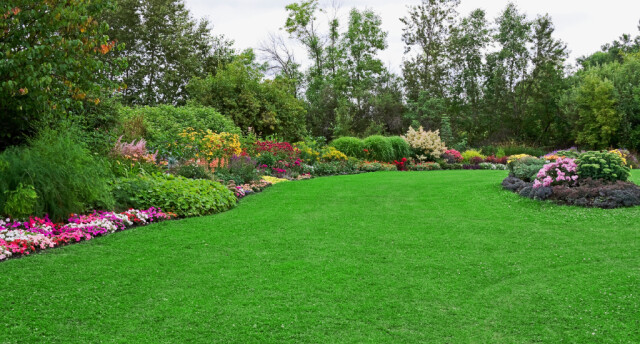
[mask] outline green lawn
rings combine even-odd
[[[168,343],[253,342],[298,342],[321,343],[343,342],[514,343],[640,343],[640,208],[608,210],[561,207],[524,199],[499,187],[505,171],[437,171],[433,172],[387,172],[324,178],[279,184],[258,195],[243,199],[235,210],[212,216],[160,223],[23,258],[0,263],[0,311],[0,343],[164,342]]]

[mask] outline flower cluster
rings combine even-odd
[[[534,181],[533,188],[546,187],[558,185],[562,185],[573,186],[577,184],[578,176],[578,172],[577,174],[578,167],[574,159],[568,158],[559,158],[554,162],[546,165],[538,172],[536,180]]]
[[[460,163],[464,160],[460,152],[454,149],[449,149],[443,153],[442,158],[446,160],[448,164],[449,163],[451,164],[454,163]]]
[[[348,157],[343,153],[334,147],[328,147],[328,149],[326,150],[322,156],[322,160],[327,161],[344,161],[348,159]]]
[[[407,166],[404,164],[408,161],[407,160],[406,158],[402,158],[401,161],[394,160],[394,164],[399,171],[407,171]]]
[[[157,161],[156,160],[157,152],[153,153],[148,152],[146,146],[146,142],[144,139],[140,139],[137,143],[135,140],[130,143],[122,142],[122,136],[120,136],[116,142],[114,147],[112,150],[112,154],[117,157],[121,157],[130,160],[134,162],[145,162],[153,164]]]
[[[214,163],[217,168],[225,165],[224,161],[235,155],[242,155],[242,149],[239,135],[225,132],[217,133],[210,130],[205,131],[189,128],[178,134],[185,142],[180,144],[186,148],[182,150],[190,153],[183,153],[183,158],[191,157],[201,161],[206,161],[208,166]]]
[[[42,250],[85,240],[89,240],[94,237],[108,234],[137,225],[143,225],[153,222],[169,219],[175,215],[163,212],[159,209],[153,207],[146,210],[131,209],[125,212],[118,213],[112,212],[96,212],[86,215],[78,215],[72,214],[67,224],[62,225],[53,223],[48,217],[42,218],[35,217],[23,222],[7,220],[0,220],[0,262],[13,256],[26,255]]]

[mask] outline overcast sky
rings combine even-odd
[[[638,35],[637,25],[640,18],[640,0],[513,0],[520,10],[526,13],[529,18],[534,18],[539,14],[549,13],[556,27],[556,36],[568,44],[571,64],[578,57],[595,52],[601,45],[612,41],[624,33]],[[206,17],[212,22],[215,34],[223,34],[228,38],[234,40],[236,49],[256,48],[265,40],[270,32],[279,33],[286,36],[286,32],[280,30],[286,19],[285,6],[295,0],[185,0],[187,6],[195,17]],[[342,8],[341,17],[346,18],[350,8],[355,7],[362,9],[371,8],[382,17],[384,31],[388,32],[388,48],[380,54],[381,59],[395,72],[399,72],[404,48],[401,39],[402,25],[399,19],[407,14],[407,5],[419,4],[420,0],[338,0]],[[462,0],[458,11],[464,16],[478,7],[484,9],[492,21],[503,10],[509,1],[505,0]],[[305,62],[304,50],[297,49],[296,54],[297,60]],[[331,0],[320,0],[323,6],[330,7]],[[347,23],[343,18],[342,23]]]

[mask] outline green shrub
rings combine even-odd
[[[508,167],[511,175],[516,177],[527,182],[531,182],[535,179],[537,174],[540,170],[545,165],[546,160],[533,157],[524,157],[524,158],[513,160],[508,163]]]
[[[394,160],[394,152],[392,144],[384,136],[378,135],[368,136],[364,141],[364,147],[367,151],[366,154],[366,158],[370,160],[380,161],[385,162],[389,162]]]
[[[172,212],[181,217],[206,215],[225,211],[233,207],[236,203],[236,196],[223,185],[215,181],[200,179],[195,180],[166,174],[154,174],[128,178],[119,179],[114,186],[114,194],[119,206],[126,208],[140,208],[159,207],[166,212]]]
[[[364,144],[362,140],[358,138],[354,137],[342,137],[331,141],[330,146],[334,147],[341,152],[350,157],[364,158]]]
[[[124,125],[123,132],[128,140],[144,138],[151,147],[159,148],[175,141],[179,134],[188,128],[192,128],[196,130],[210,130],[217,133],[226,132],[237,134],[241,134],[240,129],[235,125],[231,119],[222,115],[213,108],[207,107],[191,106],[177,107],[169,105],[162,105],[153,107],[149,106],[133,108],[122,108],[122,114]]]
[[[476,150],[467,150],[462,153],[461,154],[463,158],[463,162],[468,164],[469,163],[471,162],[472,158],[477,157],[478,157],[484,160],[487,157],[483,155],[478,151]]]
[[[14,219],[25,219],[35,212],[35,208],[37,204],[38,197],[33,185],[28,185],[24,186],[21,182],[14,191],[5,191],[7,197],[3,209],[3,213]]]
[[[86,146],[76,139],[78,134],[76,130],[61,130],[43,129],[37,137],[29,141],[29,146],[9,148],[0,155],[0,161],[3,161],[4,168],[0,176],[0,190],[9,192],[0,192],[0,209],[15,212],[21,203],[30,201],[29,193],[25,188],[33,187],[37,195],[37,200],[33,206],[33,215],[43,216],[48,213],[53,221],[62,221],[72,213],[80,213],[95,209],[111,209],[114,205],[109,185],[112,177],[104,161],[91,155]],[[18,211],[22,217],[26,214],[22,211]]]
[[[625,181],[630,177],[630,168],[625,165],[621,157],[615,153],[591,151],[580,154],[576,162],[578,166],[578,173],[581,179],[590,178],[596,180],[614,181],[618,180]]]
[[[399,136],[392,136],[386,138],[391,144],[393,149],[394,155],[393,159],[399,161],[403,158],[408,158],[412,156],[412,151],[410,146],[406,140]]]

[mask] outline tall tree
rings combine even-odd
[[[414,53],[406,57],[403,68],[403,74],[406,81],[408,98],[413,101],[417,100],[420,92],[424,92],[428,98],[445,98],[445,87],[447,76],[448,52],[446,43],[453,25],[458,14],[456,9],[461,0],[423,0],[419,5],[409,6],[409,15],[400,19],[404,25],[402,39],[405,44],[405,54]]]
[[[533,31],[531,55],[532,72],[525,85],[525,89],[521,97],[525,97],[527,102],[526,115],[524,121],[525,134],[530,142],[540,144],[544,142],[561,144],[567,141],[568,128],[565,121],[561,120],[560,99],[567,87],[564,75],[565,62],[568,55],[566,43],[554,38],[553,34],[555,30],[551,18],[547,15],[537,17],[533,24]]]
[[[126,45],[120,57],[126,57],[130,64],[121,80],[126,84],[122,100],[127,104],[141,104],[150,105],[162,103],[181,104],[187,100],[185,86],[192,77],[215,72],[218,64],[229,61],[229,55],[233,53],[230,42],[221,37],[216,37],[211,34],[209,22],[205,20],[198,21],[192,17],[183,0],[119,0],[117,10],[103,13],[103,18],[109,22],[111,27],[109,34]]]
[[[0,123],[0,150],[9,145],[24,142],[25,137],[33,134],[37,128],[55,124],[62,118],[79,116],[88,102],[99,103],[102,92],[115,90],[117,85],[109,80],[108,75],[118,75],[123,64],[118,58],[105,63],[103,57],[112,52],[116,45],[107,34],[108,24],[98,19],[99,14],[111,5],[108,1],[99,0],[88,2],[14,0],[0,3]]]

